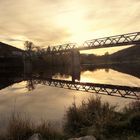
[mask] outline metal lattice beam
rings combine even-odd
[[[75,50],[81,50],[94,49],[101,48],[112,47],[128,45],[133,45],[140,44],[140,32],[134,32],[136,33],[132,33],[119,35],[107,37],[95,39],[85,41],[82,46],[79,46],[75,43],[64,44],[56,46],[51,46],[46,49],[46,51],[55,53],[59,52],[63,52]]]
[[[73,90],[83,91],[88,92],[100,94],[104,94],[108,95],[122,97],[127,98],[138,99],[139,101],[140,97],[140,88],[138,87],[121,86],[117,85],[102,84],[92,83],[87,83],[75,82],[64,80],[49,79],[45,79],[41,77],[41,81],[40,79],[39,81],[40,78],[35,78],[36,80],[36,84],[41,83],[45,85],[50,86],[62,88]]]
[[[50,52],[55,52],[53,53],[61,52],[65,52],[79,48],[77,47],[79,46],[75,43],[67,43],[69,44],[65,44],[54,46],[49,46],[46,51],[50,50],[48,51]]]
[[[85,41],[83,46],[85,49],[96,48],[112,47],[116,46],[131,45],[140,44],[140,32],[135,32],[137,33],[132,33],[120,35],[107,37],[103,38],[96,39]]]

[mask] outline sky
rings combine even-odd
[[[37,45],[42,46],[54,45],[68,43],[77,43],[81,45],[85,40],[94,39],[100,37],[104,37],[112,35],[122,34],[127,33],[136,32],[140,31],[140,0],[80,0],[0,0],[0,41],[13,45],[20,48],[23,48],[24,41],[28,40],[33,42]]]

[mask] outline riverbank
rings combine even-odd
[[[106,102],[102,102],[102,100],[98,97],[94,98],[90,97],[87,102],[83,101],[80,106],[77,106],[74,102],[67,110],[64,117],[63,130],[63,131],[56,129],[55,125],[53,125],[48,122],[43,120],[40,124],[36,124],[36,123],[32,121],[32,119],[27,116],[20,113],[14,112],[9,116],[7,128],[5,133],[1,134],[0,139],[3,140],[25,140],[27,139],[35,133],[39,133],[46,140],[63,140],[74,137],[77,137],[89,135],[93,135],[98,140],[129,140],[138,140],[140,137],[140,126],[139,128],[140,120],[140,101],[136,101],[123,108],[123,109],[118,111],[117,106],[113,106]]]

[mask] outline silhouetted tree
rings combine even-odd
[[[34,47],[33,43],[29,41],[26,41],[24,45],[25,45],[25,49],[28,51],[32,51]]]

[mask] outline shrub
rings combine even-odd
[[[140,102],[138,101],[136,101],[131,103],[126,107],[124,107],[124,108],[120,115],[120,119],[117,120],[119,121],[115,121],[111,123],[106,124],[105,129],[106,131],[105,136],[109,137],[113,139],[114,137],[118,137],[118,139],[122,139],[127,140],[130,138],[135,137],[136,140],[138,136],[139,138],[140,132],[140,125],[139,127],[140,121]]]
[[[85,102],[83,101],[81,105],[78,108],[75,103],[70,107],[68,109],[65,116],[64,131],[65,132],[69,135],[85,135],[89,133],[92,133],[93,135],[98,137],[101,133],[101,132],[105,131],[104,128],[105,125],[113,121],[113,122],[119,118],[116,118],[117,113],[115,111],[116,107],[114,106],[112,106],[107,103],[102,103],[100,98],[99,97],[93,98],[95,97],[90,97],[87,102]],[[93,129],[92,130],[92,131],[89,130]]]
[[[140,134],[140,112],[138,112],[133,114],[128,118],[129,130],[130,130],[134,133],[136,134]]]
[[[125,108],[124,106],[123,112],[125,115],[134,114],[132,113],[140,112],[140,101],[137,101],[129,103]]]
[[[115,138],[119,140],[120,139],[129,140],[127,139],[133,137],[137,138],[140,134],[140,126],[139,128],[140,120],[140,102],[138,101],[130,103],[129,105],[122,110],[122,112],[117,112],[116,110],[116,106],[113,106],[106,102],[104,104],[99,97],[93,98],[95,97],[90,97],[87,102],[83,101],[81,105],[77,107],[75,103],[70,107],[68,109],[65,115],[64,131],[67,135],[72,136],[93,135],[98,139],[115,139]]]

